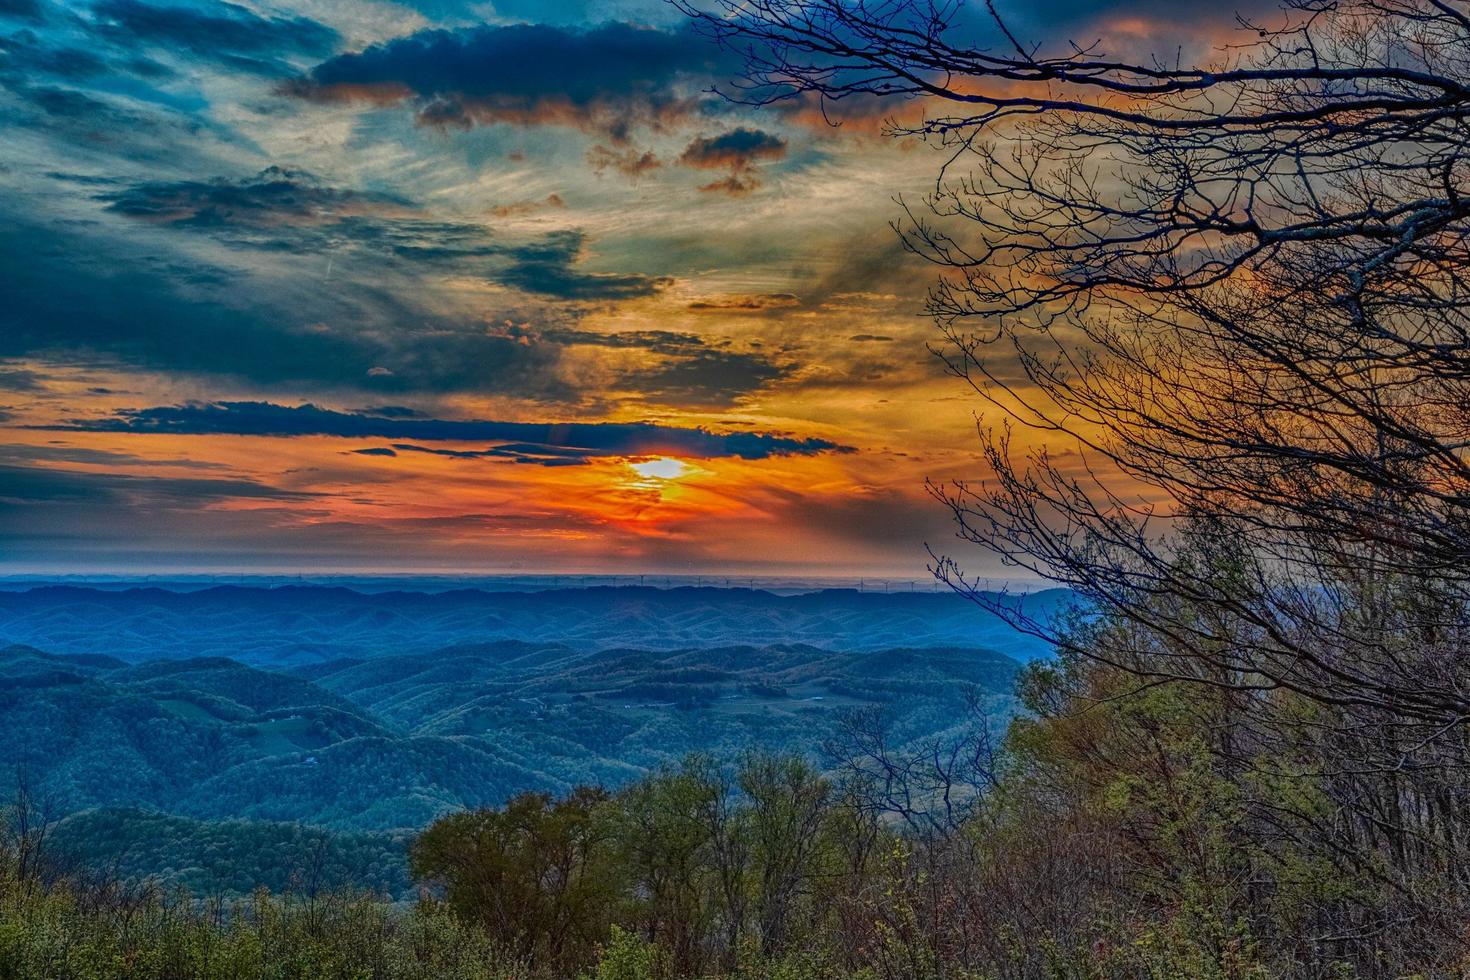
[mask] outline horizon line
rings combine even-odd
[[[237,585],[248,587],[293,586],[350,587],[356,585],[383,590],[394,585],[436,585],[435,591],[473,590],[490,591],[548,591],[606,587],[629,588],[700,588],[765,591],[812,591],[850,589],[860,592],[899,594],[910,593],[940,594],[956,591],[937,578],[870,575],[754,575],[687,573],[557,573],[535,574],[499,573],[470,574],[429,572],[293,573],[252,572],[210,573],[190,572],[138,573],[80,572],[60,573],[0,573],[0,587],[75,586],[166,586],[171,584],[203,587]],[[982,592],[1034,592],[1059,587],[1043,581],[996,578],[972,583]]]

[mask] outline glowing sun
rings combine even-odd
[[[677,459],[666,457],[660,457],[645,461],[628,465],[644,479],[665,481],[676,480],[697,471],[697,468]]]

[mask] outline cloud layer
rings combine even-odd
[[[26,562],[79,570],[95,561],[246,566],[297,561],[468,563],[554,554],[593,568],[606,561],[690,567],[752,556],[831,561],[843,533],[862,552],[868,530],[807,532],[846,495],[922,478],[916,467],[888,472],[873,454],[912,435],[869,396],[866,378],[912,371],[907,347],[848,342],[850,336],[914,338],[909,328],[882,321],[898,303],[834,298],[857,289],[899,293],[896,249],[876,247],[892,185],[887,151],[794,113],[758,111],[711,95],[741,59],[689,31],[664,0],[351,3],[299,0],[0,0],[0,418],[8,432],[0,456],[0,569]],[[627,465],[660,454],[696,460],[673,481],[651,482]]]
[[[754,432],[719,433],[700,428],[685,428],[649,423],[533,423],[481,420],[452,420],[332,410],[314,405],[285,406],[266,402],[216,402],[121,410],[110,417],[62,424],[55,428],[68,431],[186,435],[239,435],[285,437],[320,436],[399,439],[423,441],[489,441],[524,444],[507,450],[514,455],[532,455],[531,447],[540,447],[540,455],[561,455],[546,450],[577,450],[583,457],[606,456],[680,455],[695,458],[735,457],[749,459],[850,451],[828,440]]]

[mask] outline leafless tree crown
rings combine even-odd
[[[938,353],[984,400],[979,430],[990,473],[984,481],[931,488],[953,510],[962,536],[1154,632],[1188,655],[1155,659],[1149,671],[1251,690],[1291,689],[1336,707],[1369,709],[1424,726],[1458,723],[1470,707],[1463,664],[1470,579],[1470,199],[1464,155],[1470,106],[1470,5],[1456,0],[1297,0],[1259,20],[1242,18],[1203,65],[1112,57],[1101,43],[1064,45],[1055,55],[992,20],[990,49],[957,40],[958,4],[816,0],[733,0],[690,12],[711,35],[744,53],[749,71],[729,95],[758,104],[893,102],[892,133],[923,139],[945,150],[934,192],[897,225],[907,246],[942,270],[928,303],[945,339]],[[937,574],[982,599],[953,560],[938,558]],[[1020,623],[1066,641],[1044,623]]]

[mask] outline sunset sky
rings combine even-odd
[[[853,107],[831,124],[811,105],[752,110],[706,94],[735,68],[660,0],[208,3],[0,1],[0,572],[361,571],[692,573],[922,576],[926,542],[947,550],[953,533],[923,481],[982,476],[974,439],[976,402],[926,348],[935,331],[920,309],[932,270],[903,254],[888,222],[932,185],[940,153],[883,137],[879,120],[910,105]],[[1074,1],[1007,11],[1028,36],[1117,36],[1135,47],[1167,34],[1182,5],[1154,3],[1109,10]]]

